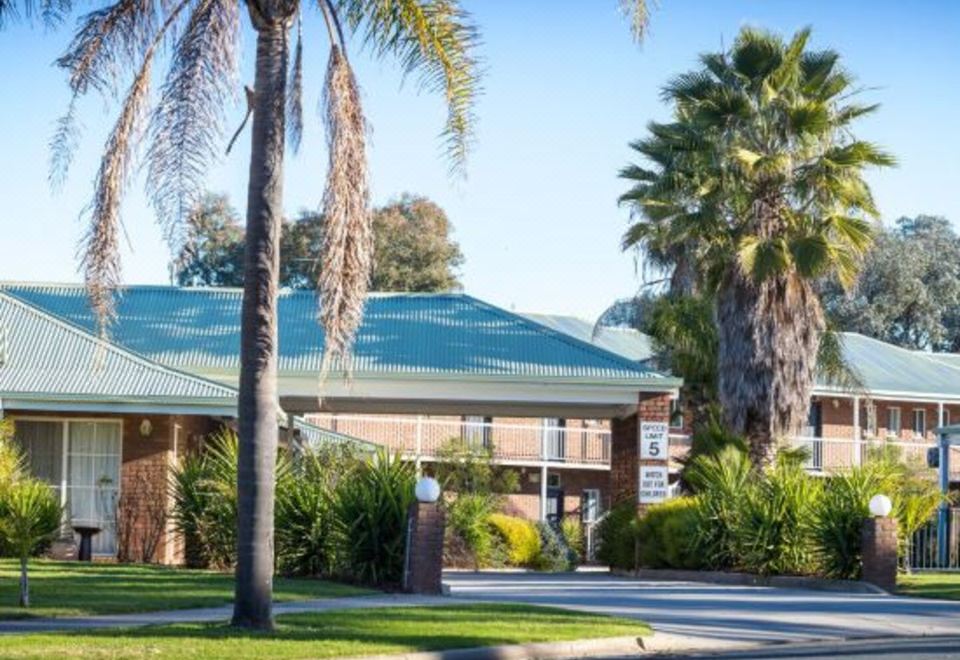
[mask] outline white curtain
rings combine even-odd
[[[28,469],[32,475],[51,484],[60,496],[63,467],[63,423],[54,421],[42,421],[25,420],[15,422],[15,439],[25,454]]]
[[[69,428],[68,471],[68,507],[71,525],[99,527],[102,531],[93,538],[93,553],[98,554],[114,554],[116,550],[116,508],[120,482],[120,458],[121,440],[120,425],[112,422],[71,422]]]

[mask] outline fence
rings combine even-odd
[[[845,470],[856,466],[865,464],[882,457],[904,463],[920,469],[926,468],[928,452],[937,448],[935,441],[922,439],[910,440],[872,438],[862,439],[801,436],[791,438],[791,447],[805,449],[808,454],[807,467],[813,471],[829,473]],[[960,447],[952,447],[951,452],[951,478],[956,479],[960,478]]]
[[[911,538],[907,539],[902,560],[902,567],[908,571],[960,571],[960,508],[952,507],[948,512],[947,523],[947,550],[945,561],[942,561],[939,552],[939,534],[938,516],[936,516],[913,534]]]

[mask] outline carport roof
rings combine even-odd
[[[668,390],[679,383],[622,355],[461,293],[370,295],[352,359],[354,377],[471,377],[483,379],[613,384],[660,383]],[[116,323],[111,328],[111,340],[165,365],[225,380],[235,377],[239,367],[241,289],[220,288],[183,288],[167,286],[128,286],[119,295]],[[317,321],[317,303],[313,291],[282,291],[279,304],[279,367],[282,377],[320,372],[322,360],[323,333]],[[82,285],[3,283],[0,289],[53,315],[93,332],[96,327]]]

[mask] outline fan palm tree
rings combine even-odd
[[[184,220],[201,197],[204,175],[221,149],[224,108],[234,91],[242,5],[235,0],[115,0],[85,15],[59,64],[67,73],[73,97],[52,141],[51,182],[60,181],[69,165],[77,137],[76,100],[93,90],[120,99],[120,113],[106,142],[89,212],[90,228],[82,246],[84,276],[92,306],[105,332],[115,313],[114,296],[122,281],[119,248],[121,201],[139,142],[146,138],[146,186],[175,255],[184,239]],[[287,141],[295,152],[301,137],[303,65],[299,0],[249,0],[245,4],[250,24],[257,35],[254,87],[246,89],[247,118],[252,118],[241,333],[238,557],[234,625],[271,628],[274,457],[277,449],[277,301],[284,158]],[[424,85],[443,94],[448,110],[443,134],[454,171],[462,169],[472,137],[474,103],[478,93],[477,30],[457,0],[318,0],[313,6],[322,14],[330,46],[323,99],[328,148],[328,166],[322,203],[325,226],[320,283],[320,319],[325,332],[325,371],[333,367],[349,368],[348,352],[361,319],[374,247],[367,201],[366,123],[347,51],[347,32],[359,32],[378,56],[395,55],[407,72],[420,73]],[[0,28],[9,19],[39,15],[51,25],[70,13],[72,0],[0,0]],[[648,16],[645,0],[619,0],[636,38],[644,36]],[[167,49],[170,65],[153,104],[151,79],[157,55]]]
[[[695,262],[699,283],[714,297],[718,344],[718,397],[731,430],[748,436],[755,464],[764,465],[772,459],[778,438],[797,430],[807,415],[825,321],[813,283],[820,278],[835,277],[845,288],[853,285],[863,256],[870,244],[877,210],[862,173],[869,166],[892,166],[894,159],[874,145],[854,138],[850,124],[878,107],[851,102],[855,90],[835,51],[808,51],[809,29],[798,32],[789,42],[771,33],[745,28],[727,52],[702,55],[702,68],[676,77],[664,89],[664,97],[675,105],[674,124],[650,126],[652,137],[635,145],[653,164],[652,169],[637,168],[624,172],[637,182],[626,196],[642,219],[627,235],[627,244],[651,245],[662,254],[674,249]]]

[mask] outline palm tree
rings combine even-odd
[[[90,208],[90,228],[82,246],[84,275],[91,304],[105,333],[115,313],[114,295],[121,284],[119,246],[121,201],[139,142],[146,137],[147,188],[175,255],[185,238],[184,221],[201,197],[205,172],[220,151],[224,107],[234,91],[241,6],[236,0],[116,0],[84,16],[68,50],[58,62],[67,72],[73,97],[52,141],[51,182],[58,183],[66,173],[77,137],[76,100],[93,90],[120,99],[120,114],[106,142]],[[247,206],[239,404],[238,547],[234,625],[259,628],[271,628],[274,462],[277,446],[276,315],[284,156],[287,136],[295,152],[303,129],[300,0],[247,0],[247,15],[257,35],[254,86],[246,89],[248,115],[253,117]],[[443,136],[455,172],[462,169],[472,137],[474,104],[478,93],[477,31],[457,0],[318,0],[330,46],[323,96],[329,158],[321,211],[326,219],[319,296],[325,339],[325,369],[349,367],[348,353],[363,310],[373,247],[367,200],[366,124],[347,50],[346,32],[360,32],[377,55],[395,55],[408,72],[419,73],[424,85],[443,94],[448,110]],[[0,0],[0,21],[37,14],[53,25],[70,12],[72,0]],[[619,0],[636,38],[644,36],[648,18],[645,0]],[[158,52],[169,50],[169,66],[155,105],[151,99],[151,77]],[[129,76],[125,94],[117,89]]]
[[[626,197],[641,218],[627,236],[627,243],[651,244],[664,255],[669,248],[696,262],[697,280],[715,300],[714,315],[718,333],[718,397],[731,430],[748,436],[755,464],[764,465],[772,459],[778,438],[796,431],[806,417],[825,323],[814,282],[832,276],[847,288],[854,283],[863,255],[871,243],[876,207],[862,173],[869,166],[891,166],[895,160],[874,145],[854,138],[850,123],[878,108],[850,101],[856,92],[835,51],[808,51],[809,30],[801,30],[788,42],[773,34],[746,27],[727,52],[702,55],[702,68],[676,77],[666,86],[663,96],[673,103],[676,115],[672,124],[651,124],[651,139],[637,143],[638,151],[654,164],[652,169],[636,168],[626,172],[636,183]]]
[[[0,533],[8,546],[19,560],[20,568],[19,603],[20,607],[30,607],[29,589],[28,566],[29,558],[45,543],[53,539],[60,529],[63,513],[57,494],[46,482],[26,477],[17,481],[8,487],[0,498]]]

